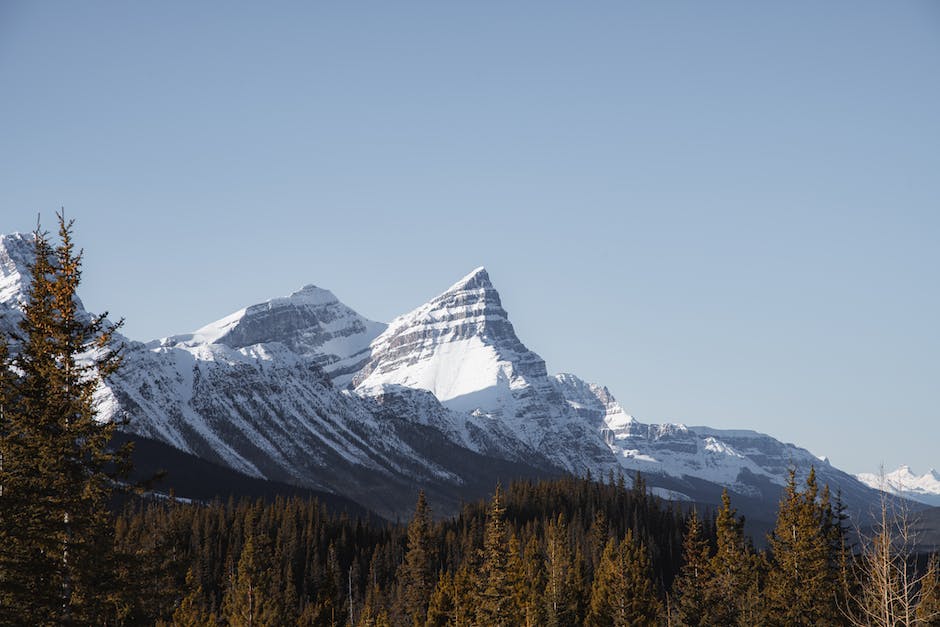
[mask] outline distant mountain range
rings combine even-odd
[[[862,482],[875,489],[933,506],[940,506],[940,474],[935,469],[931,469],[925,474],[917,476],[908,465],[903,465],[890,473],[862,473],[856,476]]]
[[[716,503],[723,487],[730,490],[739,509],[770,521],[790,466],[802,477],[814,466],[821,483],[826,483],[857,511],[869,510],[878,500],[878,491],[804,449],[757,432],[641,422],[628,414],[607,388],[568,374],[549,374],[544,361],[520,341],[485,268],[478,268],[426,303],[386,324],[369,320],[340,302],[330,291],[309,285],[289,296],[246,307],[192,333],[142,343],[123,338],[127,345],[123,369],[98,391],[102,418],[129,417],[129,432],[252,476],[343,495],[385,516],[407,516],[418,488],[424,488],[441,513],[455,510],[461,500],[482,496],[496,481],[571,473],[602,478],[641,471],[656,494],[675,500]],[[0,328],[10,330],[16,325],[24,299],[32,250],[29,235],[13,234],[0,237]]]

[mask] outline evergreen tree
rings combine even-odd
[[[400,580],[403,586],[404,608],[413,625],[424,625],[429,601],[433,585],[432,574],[432,557],[431,516],[424,492],[420,491],[418,497],[414,515],[408,529],[408,546],[401,572]]]
[[[193,570],[189,569],[186,576],[186,586],[188,592],[174,612],[172,618],[173,625],[181,627],[206,627],[215,625],[216,621],[214,616],[209,612],[204,603],[204,591],[194,575]]]
[[[736,511],[731,506],[727,490],[722,490],[722,504],[718,511],[715,524],[717,544],[715,553],[709,561],[708,585],[705,590],[706,606],[705,624],[724,625],[754,625],[762,622],[759,571],[759,561],[750,548],[743,531],[743,520],[736,516]]]
[[[453,624],[455,612],[455,590],[453,576],[446,572],[440,576],[429,601],[425,627],[444,627]]]
[[[109,346],[118,325],[108,323],[104,315],[88,317],[80,311],[76,292],[81,278],[81,252],[76,252],[72,238],[72,223],[58,213],[59,243],[54,248],[41,228],[34,233],[35,254],[14,357],[15,374],[3,373],[3,418],[0,458],[0,619],[22,624],[94,623],[115,612],[117,586],[111,534],[112,522],[108,507],[115,477],[127,471],[128,449],[113,452],[107,448],[116,424],[97,422],[94,395],[100,380],[112,374],[120,364],[120,354]]]
[[[523,619],[523,624],[527,627],[537,627],[546,624],[547,620],[544,606],[541,601],[545,588],[545,577],[544,564],[537,536],[533,533],[527,542],[521,558],[521,583],[516,583],[522,587],[520,606]]]
[[[850,541],[849,515],[839,490],[836,495],[835,502],[831,509],[831,513],[827,515],[828,534],[830,545],[830,556],[833,561],[832,568],[836,574],[836,582],[835,586],[836,604],[841,616],[854,598],[858,596],[858,592],[855,579],[852,572],[853,546]],[[828,485],[826,490],[828,494]]]
[[[595,574],[591,595],[590,605],[585,624],[591,627],[622,627],[634,625],[655,625],[661,610],[650,576],[650,562],[645,548],[636,540],[629,529],[624,539],[619,545],[613,538],[609,540]]]
[[[510,608],[512,613],[511,620],[512,624],[517,625],[523,624],[525,620],[525,611],[529,598],[529,583],[526,578],[526,567],[518,536],[514,533],[510,535],[508,552],[507,567],[508,587],[511,595]]]
[[[497,486],[490,507],[486,522],[480,579],[479,604],[477,608],[477,619],[479,623],[495,627],[512,625],[516,611],[512,606],[513,598],[510,579],[507,547],[508,535],[504,514],[505,510],[501,503],[501,489]]]
[[[610,536],[610,528],[605,513],[600,509],[595,515],[588,534],[589,545],[590,549],[589,553],[591,566],[592,570],[596,569],[601,560],[602,555]]]
[[[705,619],[708,614],[706,592],[708,588],[710,549],[707,541],[702,534],[702,525],[694,508],[689,518],[683,545],[683,565],[677,578],[673,584],[673,607],[679,624],[694,627],[705,624]]]
[[[230,625],[242,625],[249,627],[264,625],[276,625],[271,619],[274,608],[274,601],[270,596],[270,569],[264,558],[265,553],[257,547],[257,538],[249,536],[243,545],[234,579],[226,592],[222,607],[222,617]]]
[[[837,574],[835,570],[836,560],[831,554],[832,544],[830,532],[831,514],[828,505],[828,493],[822,504],[817,500],[818,491],[814,471],[811,467],[804,490],[800,493],[796,488],[795,471],[791,469],[785,491],[779,507],[776,526],[769,538],[771,554],[766,593],[769,624],[792,626],[830,624],[836,622],[838,610],[835,606]]]
[[[558,514],[557,519],[549,521],[545,533],[545,573],[546,579],[544,597],[546,624],[550,627],[572,624],[576,617],[576,602],[573,581],[573,563],[568,538],[568,528],[563,514]]]

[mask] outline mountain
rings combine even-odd
[[[872,492],[854,478],[805,450],[753,431],[643,423],[627,413],[607,388],[584,381],[572,374],[548,374],[544,360],[520,342],[486,270],[479,267],[439,295],[418,308],[393,320],[371,344],[371,356],[352,382],[357,395],[386,399],[425,389],[449,411],[436,417],[438,427],[468,448],[507,458],[546,460],[570,472],[605,477],[612,471],[642,471],[650,485],[669,498],[715,502],[723,486],[773,508],[792,465],[802,478],[813,465],[820,479],[855,502],[871,502]]]
[[[160,341],[157,346],[197,347],[204,345],[221,345],[237,350],[260,344],[280,343],[293,353],[313,359],[333,379],[347,379],[359,369],[367,358],[370,342],[384,330],[386,325],[366,319],[339,301],[330,291],[311,285],[307,286],[285,298],[278,298],[250,306],[203,327],[191,334],[170,337]]]
[[[558,383],[548,375],[544,361],[520,342],[485,269],[479,267],[428,303],[392,321],[386,330],[372,342],[370,359],[352,380],[356,393],[368,397],[393,395],[407,389],[427,390],[449,411],[448,431],[462,434],[461,444],[499,456],[547,459],[574,474],[603,473],[617,467],[602,439],[597,437],[598,422],[584,419],[571,410]]]
[[[925,474],[918,476],[906,465],[902,465],[896,470],[886,474],[864,473],[857,475],[858,479],[869,487],[933,506],[940,506],[940,474],[935,469],[931,469]]]
[[[102,419],[129,418],[128,434],[161,443],[247,475],[347,496],[388,517],[409,514],[417,488],[424,488],[440,514],[454,511],[461,500],[482,497],[496,481],[572,473],[606,478],[640,470],[658,495],[680,500],[716,504],[724,487],[735,493],[739,510],[770,520],[791,465],[802,478],[812,464],[820,478],[860,511],[876,502],[878,493],[805,450],[760,433],[642,422],[629,415],[606,387],[584,381],[572,374],[549,374],[544,361],[520,341],[485,268],[478,268],[430,301],[386,325],[361,316],[324,289],[309,285],[289,296],[249,306],[193,332],[142,343],[125,338],[125,366],[97,392]],[[0,328],[14,330],[23,303],[31,249],[29,236],[13,235],[0,237]]]
[[[123,367],[98,390],[96,401],[102,420],[128,419],[127,432],[139,438],[162,443],[246,475],[344,495],[390,518],[410,512],[419,486],[425,489],[443,513],[456,510],[462,499],[480,496],[501,478],[558,475],[558,471],[507,460],[489,458],[456,445],[430,426],[376,409],[376,404],[336,386],[367,355],[369,344],[386,326],[363,318],[337,300],[330,292],[309,285],[292,295],[249,306],[191,333],[142,343],[118,336],[125,346]],[[32,249],[29,235],[13,234],[0,238],[0,286],[3,296],[0,329],[9,335],[15,331],[25,294]],[[167,468],[170,475],[182,469]]]
[[[29,265],[33,255],[31,236],[19,233],[0,235],[0,325],[0,329],[8,332],[13,330],[12,324],[19,316],[19,309],[25,301],[27,283],[29,279]]]

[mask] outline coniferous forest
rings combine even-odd
[[[303,497],[195,503],[155,496],[128,482],[128,449],[110,446],[116,424],[96,422],[94,396],[98,380],[120,368],[120,348],[112,345],[116,326],[103,317],[79,316],[75,294],[81,277],[81,257],[72,240],[72,226],[60,213],[57,243],[38,229],[31,283],[18,332],[0,343],[0,623],[6,625],[387,625],[406,626],[593,625],[940,625],[940,575],[936,558],[914,555],[906,519],[894,515],[888,502],[870,534],[854,534],[842,500],[816,481],[813,471],[801,482],[792,471],[779,506],[776,527],[759,550],[748,536],[727,492],[716,512],[708,512],[663,501],[647,493],[642,477],[570,478],[496,486],[489,501],[466,504],[456,518],[438,519],[418,488],[412,520],[402,523],[351,517]]]

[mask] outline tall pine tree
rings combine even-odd
[[[655,625],[661,610],[650,576],[650,561],[645,547],[634,538],[632,530],[628,530],[625,537],[619,544],[613,539],[609,540],[596,570],[591,594],[590,605],[585,624],[590,627],[624,627],[636,625]]]
[[[708,588],[710,572],[709,568],[710,550],[707,540],[703,537],[702,526],[695,509],[693,509],[688,521],[686,533],[683,542],[683,564],[679,575],[673,583],[673,609],[679,624],[694,627],[706,624],[705,620],[708,613],[706,594]]]
[[[705,624],[726,625],[753,625],[762,622],[762,605],[759,593],[760,587],[760,571],[758,558],[752,551],[743,531],[743,520],[737,517],[736,510],[732,508],[727,490],[723,490],[721,506],[718,511],[715,524],[717,540],[716,551],[709,562],[708,584],[705,589],[706,611]]]
[[[577,602],[574,578],[574,568],[568,535],[568,527],[562,514],[558,514],[557,519],[549,521],[545,531],[545,583],[544,600],[546,625],[553,627],[571,624],[577,619]]]
[[[76,292],[81,278],[82,252],[76,252],[72,236],[72,223],[59,214],[59,242],[54,248],[40,227],[34,234],[35,255],[12,363],[15,375],[4,372],[0,478],[0,619],[22,624],[98,622],[113,612],[116,585],[112,541],[112,523],[108,508],[114,478],[127,470],[127,448],[113,453],[108,447],[116,424],[98,422],[94,395],[100,381],[118,369],[120,354],[110,346],[117,326],[108,322],[105,316],[88,316],[81,310]]]
[[[837,559],[830,553],[834,549],[830,533],[831,513],[828,503],[819,501],[814,469],[810,469],[803,492],[796,489],[795,470],[791,469],[784,495],[780,504],[775,528],[769,538],[771,557],[766,591],[768,623],[776,625],[808,626],[835,623],[839,617],[836,605]]]
[[[403,597],[405,613],[409,616],[413,625],[419,626],[425,623],[429,600],[434,584],[432,573],[432,558],[431,513],[423,490],[419,492],[414,515],[408,529],[408,546],[404,561],[400,571],[400,580],[403,587]]]
[[[494,627],[507,627],[513,624],[517,613],[514,608],[509,567],[508,534],[506,522],[504,518],[505,511],[501,501],[501,488],[497,486],[488,514],[485,528],[483,553],[479,584],[480,590],[478,597],[477,622]]]

